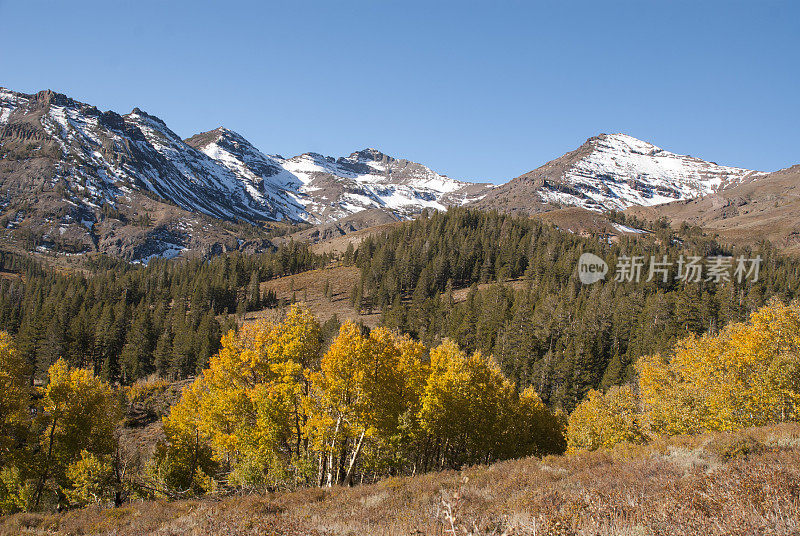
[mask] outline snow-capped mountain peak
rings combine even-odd
[[[451,205],[459,205],[477,199],[488,190],[489,185],[478,185],[455,180],[435,172],[425,166],[406,160],[393,158],[372,147],[354,152],[348,156],[336,158],[313,152],[309,152],[289,158],[261,153],[242,137],[226,129],[220,128],[191,137],[187,142],[236,174],[245,183],[262,189],[266,196],[287,203],[294,202],[293,211],[286,212],[288,218],[316,223],[329,222],[364,210],[379,208],[387,209],[402,217],[412,215],[426,208],[443,209]]]
[[[717,165],[691,156],[676,154],[628,135],[619,133],[610,135],[602,134],[587,141],[592,150],[584,157],[578,160],[563,177],[563,182],[585,192],[587,208],[608,208],[623,209],[633,205],[655,205],[680,199],[686,199],[710,192],[762,174],[751,170]]]
[[[233,174],[251,197],[263,205],[271,208],[271,219],[301,221],[310,219],[296,195],[300,185],[297,178],[285,173],[281,166],[282,158],[265,155],[242,136],[231,130],[221,126],[214,130],[196,135],[186,140],[187,144],[210,158]]]
[[[625,134],[601,134],[590,138],[577,149],[558,158],[495,189],[479,205],[531,212],[539,212],[557,206],[578,206],[597,211],[613,209],[622,210],[634,205],[650,206],[698,196],[764,175],[760,172],[739,168],[722,166],[691,156],[677,154]]]
[[[594,139],[598,147],[602,146],[613,152],[637,154],[651,156],[664,152],[663,149],[652,144],[622,133],[615,134],[601,134]]]

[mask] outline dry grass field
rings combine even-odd
[[[530,284],[530,280],[519,278],[505,281],[502,284],[515,290],[523,289]],[[454,289],[452,294],[453,300],[457,303],[465,301],[470,291],[470,287],[464,287],[462,288]],[[477,285],[478,290],[482,291],[492,286],[497,284],[497,282],[490,283],[482,283]]]
[[[371,313],[364,311],[358,312],[350,304],[351,292],[359,277],[359,270],[355,267],[338,266],[304,272],[267,281],[261,284],[262,293],[274,290],[278,298],[290,301],[294,299],[304,302],[321,322],[325,322],[335,314],[340,321],[348,319],[363,323],[372,328],[377,326],[380,320],[380,311],[376,309]],[[261,318],[278,318],[278,312],[272,308],[248,313],[245,317],[245,321],[251,321]],[[452,297],[457,303],[466,300],[470,287],[455,289]],[[522,279],[505,281],[504,284],[516,289],[524,288],[530,281]],[[478,290],[484,290],[495,283],[478,284]],[[330,299],[325,296],[326,281],[332,295]]]
[[[237,495],[171,502],[161,501],[133,503],[118,509],[91,507],[60,514],[19,514],[0,519],[0,535],[88,534],[124,536],[159,535],[385,535],[390,536],[459,534],[486,535],[575,535],[598,536],[693,535],[791,535],[800,533],[800,424],[785,424],[736,433],[669,438],[644,446],[620,445],[609,451],[526,459],[404,478],[395,478],[351,488],[309,489],[285,493]]]
[[[313,245],[312,249],[316,254],[333,253],[343,254],[347,249],[349,244],[352,244],[354,248],[357,248],[363,240],[370,236],[374,236],[384,232],[388,232],[402,224],[402,220],[397,222],[385,223],[366,228],[322,241]]]
[[[369,327],[376,327],[380,319],[380,311],[375,310],[370,314],[366,311],[357,311],[350,304],[351,291],[359,278],[359,270],[355,267],[336,266],[322,269],[312,270],[263,282],[261,286],[262,294],[271,290],[275,292],[277,297],[288,301],[294,299],[304,302],[321,323],[329,319],[335,314],[340,321],[349,319],[362,322]],[[245,320],[254,320],[260,317],[270,317],[275,311],[264,310],[246,314]],[[325,295],[326,282],[330,290],[330,299]]]
[[[718,234],[720,241],[733,244],[756,244],[761,240],[767,239],[786,253],[796,255],[800,252],[800,164],[767,175],[755,181],[745,183],[700,197],[651,207],[631,207],[625,212],[651,221],[665,216],[671,221],[674,227],[684,222],[702,227],[711,234]]]

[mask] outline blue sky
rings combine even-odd
[[[136,106],[163,119],[183,137],[223,125],[243,134],[264,152],[287,156],[309,151],[338,156],[372,145],[394,156],[410,158],[456,178],[504,182],[576,147],[599,132],[624,132],[673,151],[731,165],[771,171],[800,162],[800,2],[737,1],[453,2],[244,2],[158,1],[49,2],[0,0],[0,85],[28,93],[50,88],[94,105],[124,113]]]

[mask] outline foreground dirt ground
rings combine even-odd
[[[404,478],[390,478],[377,483],[349,488],[313,489],[271,494],[242,494],[172,502],[164,501],[136,502],[117,509],[91,507],[60,514],[19,514],[0,519],[0,535],[88,534],[125,536],[158,535],[403,535],[419,534],[528,535],[785,535],[800,534],[800,424],[787,424],[735,433],[669,438],[644,446],[622,445],[608,451],[526,459]]]

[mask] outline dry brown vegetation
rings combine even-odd
[[[503,282],[504,285],[515,290],[523,289],[530,285],[532,281],[522,278],[504,281]],[[468,295],[472,287],[454,289],[452,295],[454,302],[459,303],[467,300]],[[477,285],[477,291],[483,291],[497,284],[495,281],[491,283],[482,283]]]
[[[0,520],[0,534],[197,535],[362,535],[457,534],[604,535],[787,535],[800,533],[800,424],[785,424],[735,433],[673,437],[642,446],[623,444],[606,451],[520,460],[414,477],[394,478],[350,488],[311,489],[279,494],[234,496],[172,502],[160,501],[134,503],[118,509],[86,508],[62,514],[18,514]]]
[[[360,276],[359,268],[351,266],[336,266],[322,269],[312,270],[263,282],[261,286],[262,295],[271,290],[275,291],[277,298],[290,302],[293,298],[304,303],[321,322],[325,322],[335,314],[340,321],[350,320],[361,322],[372,328],[377,326],[380,320],[380,311],[376,309],[371,313],[367,311],[357,312],[350,302],[351,291],[358,281]],[[267,309],[248,313],[245,317],[245,322],[263,318],[277,320],[280,316],[280,312],[273,309]],[[457,302],[465,301],[470,290],[470,286],[453,290],[453,299]],[[514,279],[503,283],[514,289],[524,288],[530,281],[522,279]],[[329,285],[332,296],[329,300],[324,292],[326,281]],[[478,284],[478,290],[489,288],[493,283]]]
[[[370,314],[366,311],[357,312],[350,302],[351,291],[360,278],[359,268],[348,266],[334,266],[326,268],[308,271],[267,281],[261,284],[262,295],[271,290],[275,292],[278,299],[303,301],[320,322],[325,322],[335,314],[341,322],[349,319],[357,322],[361,322],[370,327],[376,327],[380,319],[380,311],[375,310]],[[269,309],[246,314],[245,320],[252,320],[267,316],[275,312]],[[330,287],[331,299],[325,296],[326,281]]]
[[[383,232],[390,231],[403,223],[401,222],[391,222],[375,225],[339,236],[334,237],[314,244],[311,249],[317,254],[330,253],[344,254],[350,244],[356,249],[362,241],[368,237],[377,235]]]
[[[700,197],[651,207],[632,207],[626,210],[627,214],[650,220],[667,217],[675,228],[683,222],[700,226],[712,233],[718,233],[721,241],[739,245],[746,244],[752,245],[766,239],[785,252],[792,254],[800,253],[800,177],[800,165],[795,165],[750,182],[744,183]]]
[[[13,272],[4,270],[0,270],[0,279],[7,279],[13,281],[18,281],[23,279],[23,275]]]

